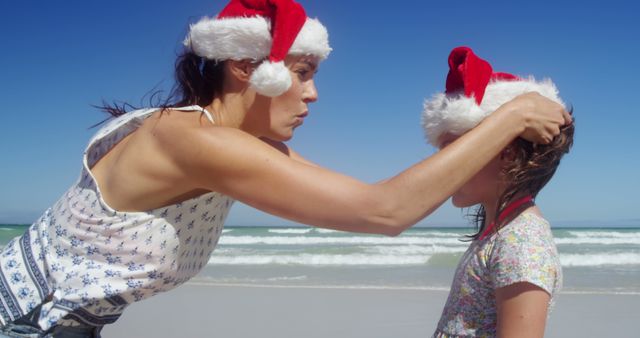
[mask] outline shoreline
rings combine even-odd
[[[425,291],[447,292],[451,291],[449,287],[430,286],[393,286],[371,285],[357,285],[353,286],[345,285],[320,285],[316,284],[306,285],[274,284],[240,283],[211,282],[200,280],[191,280],[184,285],[211,287],[230,287],[253,288],[295,289],[327,289],[360,290],[370,290]],[[601,295],[624,296],[640,296],[640,291],[615,291],[599,290],[561,289],[558,295]]]

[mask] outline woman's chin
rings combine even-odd
[[[278,142],[285,142],[291,140],[293,137],[293,130],[286,130],[284,131],[272,132],[267,136],[263,136],[271,140]]]

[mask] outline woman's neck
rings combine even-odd
[[[217,97],[208,105],[204,108],[213,114],[214,120],[216,125],[221,126],[240,129],[246,114],[243,103],[242,97],[240,95],[228,94],[223,97]]]

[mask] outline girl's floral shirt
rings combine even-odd
[[[433,337],[496,337],[497,310],[495,296],[496,289],[521,282],[527,282],[539,287],[551,295],[550,306],[562,283],[562,270],[556,247],[549,224],[545,219],[532,213],[523,213],[493,234],[481,240],[474,240],[462,257],[457,268],[449,296]]]

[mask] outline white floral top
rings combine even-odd
[[[99,326],[114,322],[128,304],[171,289],[193,277],[206,265],[222,231],[223,223],[233,202],[228,196],[213,192],[174,205],[145,212],[120,212],[113,209],[104,201],[89,168],[120,140],[135,130],[155,109],[146,109],[128,113],[111,121],[96,134],[86,149],[80,179],[20,237],[13,239],[0,253],[0,323],[6,324],[29,312],[38,305],[42,305],[38,322],[43,330],[59,324],[75,325],[79,322],[90,325]],[[202,107],[184,107],[182,110],[199,110],[211,117]]]
[[[552,298],[561,289],[562,279],[562,269],[548,221],[532,213],[523,213],[497,232],[481,240],[473,241],[458,265],[448,299],[433,337],[495,337],[497,314],[495,295],[496,289],[520,282],[526,282],[536,285],[550,294]]]

